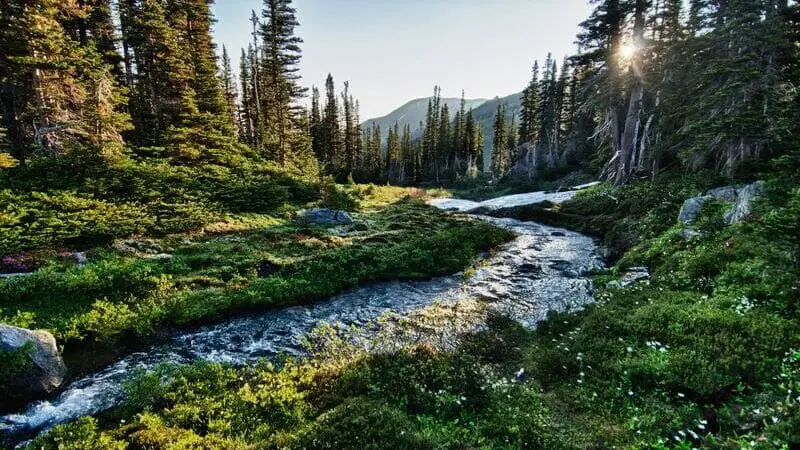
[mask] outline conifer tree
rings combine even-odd
[[[345,81],[344,85],[344,89],[341,95],[344,115],[344,127],[343,134],[344,140],[342,164],[345,172],[350,173],[355,169],[356,163],[356,154],[357,144],[360,133],[358,133],[355,115],[355,108],[354,101],[349,88],[349,82]]]
[[[310,117],[310,132],[312,143],[312,150],[316,157],[321,164],[324,161],[323,146],[323,128],[322,115],[320,101],[320,93],[318,88],[315,85],[312,89],[312,103]]]
[[[438,120],[439,126],[437,141],[436,160],[437,174],[436,181],[440,184],[440,176],[446,174],[449,169],[449,165],[453,158],[451,149],[452,137],[449,117],[450,118],[449,108],[447,104],[443,102]]]
[[[451,151],[451,166],[453,173],[457,176],[463,174],[466,166],[467,157],[466,140],[466,106],[465,93],[462,89],[462,94],[459,109],[456,113],[453,123],[452,138],[450,145]]]
[[[286,163],[290,154],[299,150],[293,146],[292,134],[298,130],[297,121],[301,110],[296,103],[306,95],[306,89],[300,86],[298,65],[301,59],[300,44],[304,41],[295,34],[295,28],[299,25],[291,0],[264,0],[264,8],[262,15],[264,21],[261,30],[264,48],[263,66],[271,101],[267,105],[267,109],[264,113],[268,121],[270,132],[274,137],[273,154],[283,167]]]
[[[493,127],[494,138],[491,159],[492,166],[491,168],[494,179],[501,179],[507,174],[509,161],[509,151],[508,146],[509,142],[508,137],[508,127],[506,123],[506,112],[505,105],[501,103],[498,106]]]
[[[393,184],[402,184],[402,177],[400,173],[402,165],[401,154],[402,151],[401,146],[400,130],[399,123],[395,122],[394,128],[390,128],[387,140],[386,161],[386,179]]]
[[[256,101],[255,94],[252,88],[252,77],[251,73],[252,65],[250,64],[251,58],[242,48],[240,63],[240,68],[239,72],[241,91],[241,98],[239,104],[239,125],[238,125],[240,140],[252,148],[257,148],[257,143],[255,135],[255,121],[257,114],[255,105]]]
[[[131,52],[135,69],[130,105],[130,109],[135,127],[134,142],[139,145],[165,145],[165,133],[171,127],[179,126],[184,118],[197,113],[195,95],[190,86],[191,71],[185,60],[179,41],[179,36],[167,19],[167,11],[163,2],[159,0],[140,0],[120,3],[124,17],[123,34]]]
[[[234,77],[231,60],[226,47],[222,46],[222,72],[220,75],[222,92],[225,99],[226,106],[226,110],[232,125],[237,132],[240,120],[238,118],[238,100],[239,96],[237,86]]]
[[[103,152],[117,153],[122,141],[120,133],[128,127],[128,117],[122,110],[124,95],[97,45],[99,41],[88,29],[85,17],[90,16],[88,7],[51,0],[42,0],[35,2],[5,2],[0,5],[0,87],[0,111],[13,156],[23,164],[32,150],[49,154],[60,153],[75,145],[90,143]]]
[[[401,166],[399,172],[399,184],[404,185],[409,184],[414,182],[416,178],[417,172],[416,156],[414,150],[414,146],[412,142],[411,127],[409,123],[404,126],[400,147],[401,145]]]
[[[521,108],[520,139],[521,143],[529,143],[533,144],[538,142],[540,125],[539,120],[540,114],[539,107],[540,99],[539,68],[538,61],[535,60],[532,71],[532,78],[528,85],[524,90]]]
[[[330,73],[326,80],[326,103],[323,116],[321,130],[321,144],[320,151],[322,155],[321,160],[323,164],[328,164],[335,170],[339,170],[343,169],[341,160],[344,142],[340,127],[339,118],[339,108],[336,96],[333,77]]]

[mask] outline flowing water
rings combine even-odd
[[[23,411],[0,418],[0,432],[10,437],[27,435],[79,417],[107,410],[124,400],[122,382],[137,370],[151,369],[162,363],[188,363],[199,359],[241,365],[282,354],[303,355],[303,335],[322,323],[364,326],[387,313],[403,315],[429,306],[436,301],[455,302],[469,297],[487,301],[489,309],[504,313],[530,327],[545,318],[548,311],[576,310],[592,299],[592,285],[587,276],[590,271],[602,267],[602,260],[593,240],[577,233],[529,222],[475,216],[518,233],[518,237],[494,253],[469,278],[459,274],[425,281],[376,283],[359,288],[310,306],[291,307],[239,318],[175,335],[168,342],[127,356],[100,371],[72,382],[57,396],[48,400],[31,403]],[[569,198],[574,193],[533,193],[494,199],[491,204],[504,207],[548,201],[558,202]],[[467,210],[486,205],[456,200],[437,200],[432,203],[441,208]]]

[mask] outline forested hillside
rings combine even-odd
[[[398,122],[402,130],[406,125],[411,125],[412,138],[416,138],[420,135],[423,122],[425,121],[427,112],[427,105],[430,98],[421,98],[412,100],[386,115],[382,117],[365,120],[361,125],[364,129],[372,127],[373,122],[383,130],[387,130],[394,126]],[[442,98],[442,103],[447,104],[451,115],[450,120],[453,120],[455,114],[459,107],[461,98]],[[466,108],[477,108],[488,101],[485,99],[466,99]]]

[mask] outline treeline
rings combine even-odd
[[[447,104],[441,102],[441,91],[439,87],[434,88],[434,96],[428,100],[428,109],[425,121],[419,124],[420,134],[414,137],[410,124],[396,124],[385,131],[375,122],[363,129],[359,120],[358,103],[350,93],[349,83],[345,82],[343,91],[337,96],[333,79],[329,74],[323,100],[317,88],[313,88],[310,118],[310,131],[314,153],[326,172],[332,174],[342,181],[349,179],[359,182],[388,183],[399,185],[428,184],[475,177],[483,170],[483,155],[484,139],[482,127],[473,116],[472,109],[467,109],[463,94],[459,110],[452,115]]]
[[[534,65],[533,78],[525,90],[519,128],[506,126],[505,116],[498,111],[491,168],[495,177],[514,175],[535,178],[546,170],[578,168],[598,173],[619,185],[635,179],[655,177],[663,171],[679,167],[685,170],[718,169],[730,173],[791,150],[791,135],[797,131],[798,33],[798,5],[784,0],[691,0],[686,11],[682,0],[595,0],[597,6],[590,18],[581,24],[582,30],[578,37],[579,53],[564,62],[559,76],[555,62],[548,57],[540,76],[538,64]]]
[[[111,0],[13,0],[0,4],[0,108],[5,149],[21,165],[34,156],[64,155],[79,149],[83,152],[91,149],[108,157],[130,151],[135,156],[163,158],[177,165],[217,164],[225,166],[239,165],[241,156],[277,162],[281,166],[310,155],[305,113],[297,104],[306,92],[299,84],[300,39],[293,33],[297,22],[290,0],[265,0],[261,18],[253,13],[253,42],[242,57],[241,76],[242,93],[238,92],[227,49],[223,49],[222,65],[220,69],[211,33],[213,22],[209,0],[119,0],[112,9]]]

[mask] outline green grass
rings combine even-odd
[[[448,215],[427,206],[419,200],[404,197],[410,190],[367,188],[376,195],[364,194],[363,213],[356,213],[356,223],[347,235],[332,234],[327,229],[302,227],[286,219],[254,215],[236,217],[207,227],[207,232],[194,235],[176,235],[152,241],[154,245],[173,255],[169,261],[155,261],[140,257],[121,256],[109,250],[97,250],[90,264],[80,267],[52,261],[32,276],[0,281],[0,321],[21,327],[49,329],[61,343],[70,346],[82,341],[112,342],[124,336],[148,337],[164,326],[191,324],[211,320],[240,311],[312,302],[367,282],[394,279],[419,279],[456,272],[470,265],[479,253],[510,239],[509,233],[483,223]],[[264,266],[274,272],[261,277]]]
[[[337,342],[334,360],[324,353],[304,361],[289,361],[279,368],[267,365],[237,369],[205,363],[143,375],[129,386],[130,399],[126,406],[99,417],[56,428],[32,445],[48,448],[80,441],[83,445],[161,448],[473,448],[500,449],[531,448],[556,449],[609,448],[792,448],[800,443],[800,330],[798,311],[800,190],[771,182],[766,197],[749,221],[732,227],[720,226],[718,206],[705,207],[698,224],[704,236],[687,242],[678,236],[670,205],[660,213],[639,208],[664,193],[641,186],[623,189],[598,188],[632,210],[630,216],[650,219],[597,230],[597,234],[635,232],[637,243],[610,273],[598,276],[598,302],[572,314],[552,314],[533,332],[500,317],[491,318],[489,329],[469,337],[454,351],[441,352],[424,345],[388,354],[369,355],[346,342]],[[653,272],[652,282],[623,289],[605,289],[604,284],[632,265],[647,264]],[[594,204],[579,200],[570,207],[574,211]],[[651,218],[659,214],[673,218],[663,223]],[[514,376],[524,368],[523,381]]]

